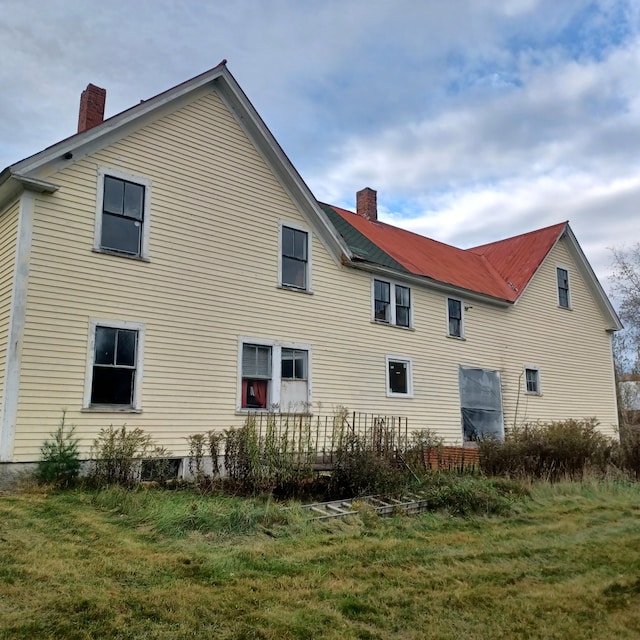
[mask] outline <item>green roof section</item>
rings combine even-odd
[[[352,226],[329,205],[322,203],[318,203],[332,224],[344,240],[354,255],[361,260],[390,268],[403,273],[410,273],[410,271],[368,239],[359,231]]]

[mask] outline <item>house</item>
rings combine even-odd
[[[367,187],[358,192],[356,213],[318,203],[223,62],[214,68],[104,121],[105,91],[90,84],[82,95],[78,133],[0,172],[0,462],[32,463],[65,409],[67,422],[75,425],[84,455],[100,429],[110,425],[140,427],[177,456],[187,455],[187,435],[241,425],[250,411],[328,413],[338,407],[406,416],[413,429],[432,429],[452,444],[472,441],[484,434],[501,434],[511,425],[528,421],[596,416],[603,431],[612,435],[618,421],[610,336],[622,327],[567,222],[476,248],[461,250],[377,221],[376,192]]]

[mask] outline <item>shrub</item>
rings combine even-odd
[[[123,485],[130,485],[139,478],[141,461],[157,461],[167,458],[170,454],[166,449],[157,446],[149,435],[139,428],[127,430],[125,425],[118,429],[112,426],[101,430],[98,436],[94,441],[91,451],[91,463],[88,481],[99,486],[116,484]]]
[[[481,440],[478,444],[480,450],[481,470],[488,475],[499,475],[520,478],[546,479],[550,481],[557,481],[565,478],[582,479],[587,471],[594,472],[604,475],[613,452],[613,441],[597,430],[598,422],[593,419],[559,421],[526,425],[509,430],[503,441],[492,439]]]
[[[620,467],[631,474],[636,480],[640,480],[640,425],[636,424],[624,424],[620,429],[620,443],[618,451],[618,463]]]
[[[36,476],[39,481],[54,484],[60,487],[69,487],[74,483],[80,473],[81,465],[78,448],[78,441],[74,436],[75,426],[66,427],[65,422],[66,414],[63,410],[59,425],[55,432],[51,434],[51,439],[46,440],[41,448],[41,457],[37,466]]]
[[[385,448],[379,449],[377,445],[380,441],[378,436],[371,438],[355,434],[346,434],[334,456],[334,465],[329,488],[330,497],[334,498],[353,497],[374,494],[380,494],[395,495],[403,491],[411,481],[411,473],[405,465],[399,466],[394,451]]]

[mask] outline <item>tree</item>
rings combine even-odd
[[[626,329],[616,338],[616,345],[617,367],[624,372],[637,371],[640,367],[640,243],[637,243],[630,248],[612,248],[614,270],[610,278],[612,292],[618,304],[619,315]]]

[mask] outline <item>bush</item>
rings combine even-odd
[[[410,484],[412,476],[408,468],[403,465],[399,467],[394,450],[388,449],[380,449],[377,445],[379,438],[368,438],[354,434],[346,434],[334,457],[334,465],[329,490],[331,498],[348,498],[360,496],[377,494],[396,495],[400,493]]]
[[[41,458],[37,466],[36,476],[39,481],[49,483],[65,488],[71,486],[76,480],[80,472],[81,466],[78,449],[78,441],[74,436],[75,427],[66,428],[65,421],[65,412],[63,411],[60,423],[55,432],[51,434],[51,439],[44,442],[41,448]]]
[[[624,470],[631,474],[636,480],[640,480],[640,425],[636,424],[624,424],[620,429],[620,443],[618,451],[618,465]]]
[[[98,436],[94,441],[91,451],[91,463],[89,475],[89,481],[94,484],[100,486],[117,484],[122,485],[129,485],[139,479],[141,461],[158,462],[168,457],[170,453],[162,447],[157,446],[149,435],[139,428],[127,430],[126,425],[118,429],[112,426],[101,430]]]
[[[565,478],[582,479],[587,472],[595,472],[601,475],[605,474],[614,449],[614,442],[597,430],[598,422],[593,419],[571,420],[526,425],[509,430],[503,441],[492,439],[484,439],[479,442],[481,470],[486,474],[521,478],[544,479],[554,482]]]

